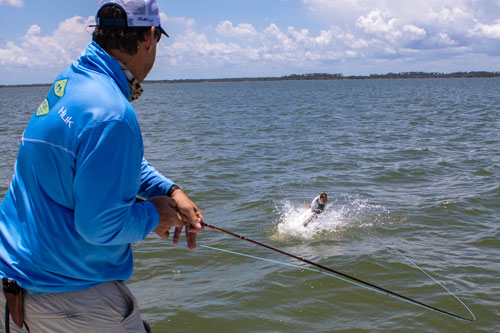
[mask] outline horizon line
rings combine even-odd
[[[350,75],[346,76],[341,73],[316,73],[292,74],[283,76],[255,77],[238,77],[195,79],[153,79],[143,81],[143,84],[160,83],[191,83],[220,82],[235,82],[258,81],[280,81],[303,80],[341,80],[364,79],[400,79],[423,78],[483,78],[500,77],[500,71],[463,71],[447,73],[439,72],[423,72],[414,71],[410,72],[399,72],[397,73],[391,72],[384,74],[356,75]],[[0,88],[19,87],[51,86],[53,83],[28,83],[26,84],[12,84],[0,85]]]

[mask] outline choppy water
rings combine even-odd
[[[416,79],[404,80],[314,81],[180,84],[146,84],[144,97],[135,104],[143,132],[147,158],[161,171],[182,185],[203,211],[207,222],[292,253],[456,314],[471,317],[466,309],[442,288],[397,253],[391,245],[428,272],[468,305],[478,319],[473,323],[463,322],[375,293],[327,276],[299,268],[308,266],[234,238],[209,230],[198,236],[198,245],[205,245],[299,265],[292,267],[200,247],[190,253],[183,244],[176,247],[151,235],[144,242],[135,244],[135,274],[129,285],[139,300],[144,318],[152,324],[155,332],[249,332],[434,331],[447,332],[500,331],[500,106],[499,79]],[[4,195],[9,185],[20,136],[31,114],[45,97],[48,87],[1,88],[0,156],[0,196]],[[327,211],[305,229],[300,225],[307,205],[321,191],[327,192],[330,198]]]

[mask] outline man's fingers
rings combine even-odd
[[[176,227],[174,232],[173,241],[174,244],[177,244],[181,233],[182,231],[182,227]]]
[[[192,220],[188,223],[185,223],[190,227],[188,231],[191,233],[193,233],[202,232],[204,229],[202,223],[203,222],[204,222],[201,212],[197,211],[194,215],[195,215],[194,219]]]
[[[195,249],[196,245],[196,232],[192,232],[189,230],[194,228],[186,225],[186,230],[185,232],[188,249],[191,250]]]
[[[185,232],[187,244],[190,251],[196,247],[196,233],[203,231],[203,216],[201,212],[194,202],[181,190],[177,190],[173,192],[171,197],[175,203],[175,207],[177,211],[180,215],[182,219],[182,225],[186,228]],[[178,229],[176,229],[176,233],[174,235],[174,243],[177,243],[180,234],[178,234]]]
[[[203,220],[199,220],[199,221],[193,224],[187,226],[186,232],[193,234],[195,234],[199,232],[203,232],[204,230],[204,228],[202,222],[204,222]]]
[[[174,233],[174,243],[177,243],[183,226],[183,218],[179,213],[176,208],[176,202],[172,198],[166,197],[154,197],[149,199],[156,207],[160,216],[159,222],[157,227],[152,231],[159,235],[163,240],[167,240],[169,237],[169,230],[173,227],[177,228]]]
[[[187,224],[193,225],[200,222],[200,219],[194,211],[190,209],[186,209],[188,210],[180,210],[179,213],[180,213],[182,217],[184,222]]]

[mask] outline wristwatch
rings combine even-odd
[[[173,185],[172,185],[167,193],[167,196],[170,197],[172,196],[173,192],[179,189],[181,189],[181,187],[175,184]]]

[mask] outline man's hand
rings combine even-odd
[[[157,233],[161,238],[167,240],[169,237],[169,230],[173,227],[175,227],[173,240],[174,244],[177,244],[183,227],[186,226],[186,237],[188,248],[191,250],[196,247],[196,233],[203,231],[203,227],[201,223],[204,222],[203,217],[200,210],[182,190],[178,189],[172,193],[171,197],[162,196],[150,198],[148,201],[154,203],[157,208],[160,215],[160,221],[157,227],[153,232]]]
[[[163,240],[168,240],[169,236],[169,230],[173,227],[180,228],[182,229],[183,225],[182,218],[177,211],[176,204],[174,200],[168,197],[164,196],[159,196],[148,199],[148,201],[152,202],[156,207],[160,216],[159,223],[157,227],[152,231],[160,236]]]
[[[171,194],[171,198],[176,202],[177,211],[180,215],[184,224],[186,225],[186,237],[189,249],[191,250],[196,247],[196,233],[203,231],[203,227],[202,223],[204,220],[201,212],[194,202],[181,190],[183,189],[177,189]],[[182,228],[176,228],[174,234],[174,243],[175,245],[178,241]]]

